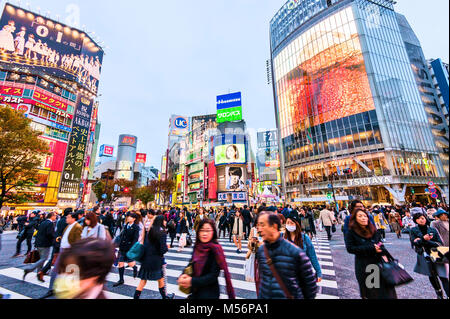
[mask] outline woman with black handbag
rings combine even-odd
[[[159,291],[163,299],[174,299],[174,293],[168,296],[166,291],[165,272],[166,264],[164,258],[164,254],[168,252],[167,241],[167,235],[165,229],[166,220],[164,216],[160,215],[154,219],[153,225],[148,233],[145,237],[144,244],[144,253],[141,260],[141,267],[138,276],[141,280],[135,292],[134,299],[140,299],[141,294],[147,283],[147,281],[158,281]]]
[[[434,228],[427,226],[427,217],[425,213],[418,213],[413,216],[413,220],[418,226],[411,229],[410,234],[411,243],[417,254],[417,262],[413,272],[423,275],[428,276],[431,283],[439,299],[444,299],[443,292],[439,280],[440,280],[448,299],[449,293],[449,264],[441,263],[438,264],[433,262],[429,257],[432,248],[435,248],[443,245],[438,231]]]
[[[361,299],[397,299],[395,287],[388,285],[381,274],[381,269],[377,266],[383,263],[386,253],[386,251],[382,243],[380,234],[377,231],[376,227],[370,222],[368,213],[363,210],[357,209],[351,216],[349,226],[349,230],[345,238],[346,247],[348,252],[355,255],[355,273],[360,289]],[[375,282],[368,276],[372,276],[375,280],[379,277],[379,282]],[[378,270],[378,276],[375,274]]]
[[[190,263],[178,280],[178,283],[182,291],[189,294],[189,299],[220,299],[220,288],[218,280],[221,270],[224,270],[227,292],[229,299],[235,299],[235,295],[231,279],[223,250],[218,241],[217,231],[213,220],[209,219],[205,219],[199,222],[198,229],[198,234],[194,248],[192,258]]]

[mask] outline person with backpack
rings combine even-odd
[[[168,223],[167,222],[167,227],[171,241],[170,246],[170,248],[173,248],[173,243],[176,237],[177,231],[177,224],[175,220],[176,218],[176,214],[175,214],[171,216]]]

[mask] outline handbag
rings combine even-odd
[[[276,279],[280,287],[283,291],[287,299],[294,299],[294,298],[287,288],[285,284],[280,276],[277,271],[270,256],[268,249],[266,245],[264,245],[264,251],[266,259],[266,261],[273,275]]]
[[[29,252],[26,257],[24,261],[24,264],[33,264],[37,262],[40,258],[40,255],[38,250],[34,250],[30,252]]]
[[[381,272],[381,276],[389,287],[396,287],[405,285],[410,283],[415,280],[409,275],[401,264],[391,256],[389,252],[385,249],[385,255],[388,261],[387,262],[383,260],[379,265]]]
[[[191,247],[193,243],[191,236],[188,234],[186,238],[186,247]]]
[[[335,233],[336,233],[337,229],[336,230],[336,226],[334,223],[332,226],[332,232]]]
[[[194,270],[192,260],[185,269],[184,269],[182,274],[187,275],[191,277],[193,276],[194,272]],[[179,286],[179,290],[183,293],[189,295],[190,295],[192,291],[191,287],[187,288],[182,288],[184,287]]]
[[[136,242],[126,254],[129,259],[136,261],[140,261],[144,253],[144,247],[139,241],[137,242]]]

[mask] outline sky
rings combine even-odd
[[[119,135],[130,134],[138,137],[138,152],[148,154],[148,165],[160,168],[162,155],[167,147],[169,119],[172,114],[188,116],[216,113],[216,96],[227,93],[241,91],[243,96],[243,115],[248,127],[254,130],[272,129],[276,127],[272,86],[267,84],[266,61],[270,58],[269,35],[269,22],[287,0],[181,0],[159,1],[130,0],[124,1],[98,0],[29,0],[19,3],[26,9],[28,2],[32,11],[50,12],[49,16],[78,27],[89,32],[104,44],[105,52],[99,90],[99,119],[102,125],[99,145],[106,144],[117,146]],[[440,58],[445,62],[449,62],[449,0],[399,0],[395,10],[405,15],[422,44],[426,58]]]

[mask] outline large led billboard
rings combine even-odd
[[[351,6],[327,18],[309,29],[295,39],[274,58],[274,68],[281,132],[281,137],[285,138],[299,132],[304,131],[311,127],[375,109],[355,20]]]
[[[214,150],[215,154],[215,162],[216,166],[220,165],[233,164],[246,164],[246,149],[245,144],[227,144],[225,145],[216,146]]]
[[[97,94],[104,53],[100,47],[83,32],[37,14],[7,3],[0,21],[0,49],[2,53],[0,57],[1,61],[42,71],[46,74],[72,81],[77,82],[92,92]]]
[[[226,190],[231,191],[244,191],[246,190],[245,179],[245,174],[244,167],[227,167],[226,170]]]

